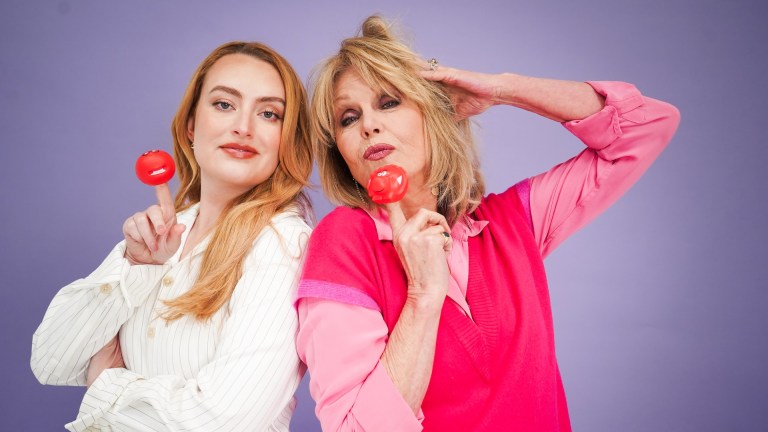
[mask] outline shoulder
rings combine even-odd
[[[482,214],[482,218],[488,219],[500,216],[503,217],[513,213],[523,211],[530,192],[530,182],[528,178],[499,193],[491,193],[483,197],[475,212],[478,216]]]
[[[376,233],[375,226],[372,219],[364,210],[356,208],[352,208],[340,206],[333,210],[320,221],[313,232],[312,237],[312,243],[332,241],[342,235],[346,242],[358,240],[372,236],[376,237]]]
[[[266,256],[285,255],[299,259],[303,256],[305,250],[312,230],[303,217],[296,210],[289,209],[273,216],[268,225],[264,227],[254,241],[249,255],[249,259],[262,259]]]
[[[338,274],[340,267],[351,268],[368,267],[374,259],[379,241],[374,222],[364,210],[345,207],[338,207],[321,220],[313,232],[308,246],[305,276],[313,278],[327,279]]]

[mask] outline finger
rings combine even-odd
[[[430,244],[433,244],[435,248],[439,247],[446,251],[450,251],[452,246],[452,239],[449,232],[443,230],[443,227],[439,225],[434,225],[429,227],[422,231],[422,234],[427,236],[430,240]]]
[[[157,234],[162,236],[166,230],[165,220],[162,208],[157,205],[153,205],[147,209],[146,213]]]
[[[138,244],[145,245],[143,240],[138,230],[132,217],[126,220],[123,227],[123,233],[126,241],[131,242]]]
[[[134,215],[133,219],[139,234],[141,238],[147,246],[151,251],[157,251],[157,247],[156,236],[154,231],[150,224],[149,220],[144,212],[139,212]]]
[[[411,218],[411,222],[417,226],[421,231],[432,226],[438,226],[442,228],[442,230],[450,233],[451,229],[446,219],[442,214],[432,211],[427,210],[422,208]]]
[[[167,183],[164,183],[159,185],[155,186],[156,197],[165,217],[164,218],[165,221],[170,221],[172,217],[175,213],[174,203],[171,194],[170,189]]]
[[[421,77],[430,81],[442,82],[445,84],[454,84],[456,80],[454,74],[454,69],[441,66],[434,70],[430,69],[424,70],[419,70],[418,72]]]
[[[395,233],[399,233],[407,221],[399,202],[396,202],[388,204],[384,206],[389,216],[389,221],[392,228],[393,234],[393,238]]]
[[[166,239],[166,247],[170,253],[175,253],[180,246],[182,235],[186,229],[186,226],[182,224],[176,224],[170,228],[168,235]]]

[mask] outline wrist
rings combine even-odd
[[[412,311],[413,311],[414,315],[421,317],[440,316],[446,295],[443,293],[438,295],[430,294],[420,294],[416,295],[412,294],[408,295],[403,309],[407,308]]]
[[[494,103],[497,105],[511,105],[516,106],[519,96],[519,91],[523,84],[524,77],[513,73],[502,73],[495,76],[494,91]]]

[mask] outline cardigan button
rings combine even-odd
[[[112,290],[112,288],[110,284],[104,283],[106,284],[102,284],[99,289],[102,294],[110,294]]]

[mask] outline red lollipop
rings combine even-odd
[[[175,172],[175,165],[172,156],[166,152],[161,150],[151,150],[144,153],[137,159],[135,167],[136,174],[140,181],[148,185],[155,186],[168,182],[173,176]]]
[[[408,181],[407,174],[402,167],[395,165],[387,165],[377,169],[371,175],[367,187],[368,194],[373,202],[379,204],[386,204],[400,201],[406,193],[408,188]]]

